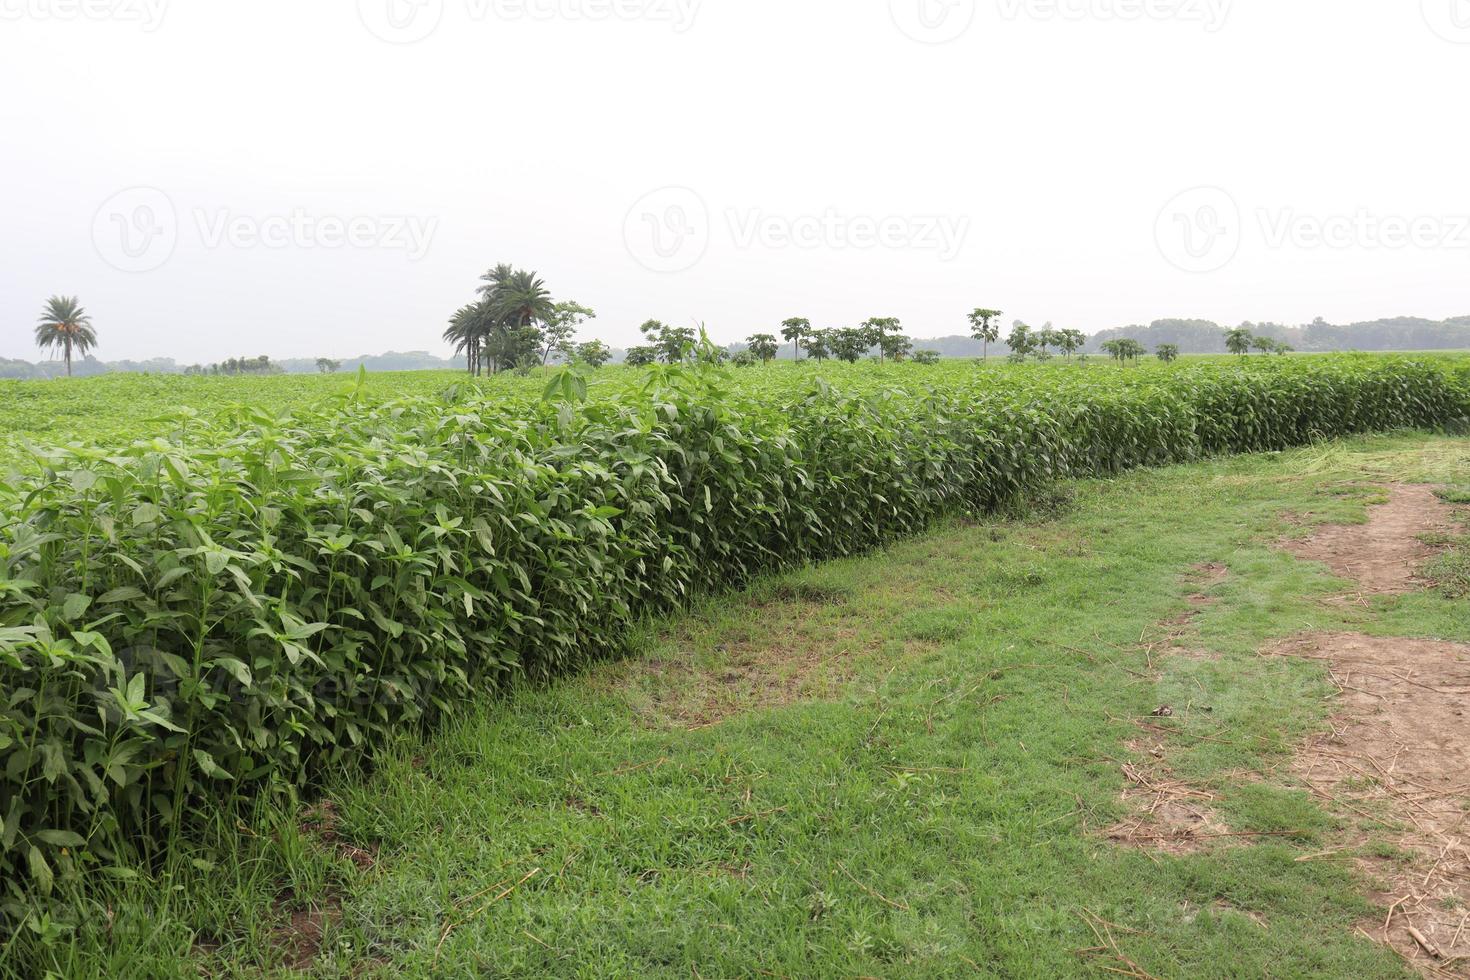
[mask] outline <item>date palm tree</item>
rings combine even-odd
[[[483,317],[480,336],[484,359],[488,360],[491,372],[531,362],[534,354],[538,355],[543,338],[542,324],[550,322],[556,315],[555,303],[543,280],[535,273],[517,269],[503,262],[485,274],[480,289]]]
[[[35,329],[36,342],[41,349],[62,349],[69,378],[72,374],[72,359],[73,351],[83,355],[98,345],[97,336],[90,319],[75,297],[53,296],[48,300],[42,315]]]
[[[550,320],[555,311],[555,304],[543,280],[533,272],[517,270],[495,282],[487,293],[492,312],[499,317],[510,321],[515,327],[523,329]]]
[[[486,321],[482,303],[464,305],[453,315],[443,336],[445,341],[454,345],[455,353],[465,352],[468,370],[472,376],[478,376],[480,369],[484,325]]]

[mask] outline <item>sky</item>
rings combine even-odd
[[[627,346],[644,320],[706,325],[715,340],[734,341],[802,315],[821,328],[895,315],[916,339],[966,332],[966,312],[983,305],[1031,323],[1096,330],[1167,317],[1292,323],[1470,315],[1470,125],[1470,0],[268,0],[0,0],[0,357],[38,359],[32,329],[49,295],[77,295],[94,320],[104,361],[165,356],[187,363],[264,353],[281,359],[421,349],[446,354],[441,331],[486,269],[502,261],[538,271],[558,299],[576,299],[599,313],[584,335]]]

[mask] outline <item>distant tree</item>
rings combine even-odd
[[[555,312],[555,305],[543,281],[536,273],[523,270],[515,270],[508,277],[493,272],[485,277],[487,285],[481,287],[482,294],[491,303],[491,313],[523,329],[539,323],[547,323]]]
[[[1053,328],[1052,324],[1049,320],[1034,336],[1039,356],[1044,360],[1050,357],[1049,348],[1061,346],[1061,338],[1058,331]]]
[[[323,357],[316,359],[316,365],[320,373],[327,374],[335,373],[340,369],[341,365],[340,361]]]
[[[1225,336],[1225,342],[1226,348],[1230,353],[1244,356],[1248,354],[1253,346],[1254,338],[1250,331],[1244,328],[1237,328],[1228,332]]]
[[[939,363],[941,359],[941,355],[938,351],[927,349],[915,351],[912,358],[915,364],[930,365]]]
[[[833,355],[832,345],[833,341],[833,331],[826,329],[813,331],[808,337],[806,343],[807,352],[810,358],[820,361],[824,361]]]
[[[672,327],[656,320],[648,320],[640,328],[648,344],[656,349],[659,359],[668,364],[680,362],[688,358],[694,349],[696,338],[694,328]]]
[[[902,361],[912,352],[913,346],[912,342],[906,335],[899,334],[884,334],[879,343],[880,354],[895,361]]]
[[[1288,343],[1277,341],[1274,346],[1274,352],[1278,355],[1285,355],[1294,351],[1296,349]]]
[[[52,296],[47,302],[35,330],[35,341],[42,350],[60,349],[63,353],[68,377],[72,376],[72,362],[73,352],[84,355],[97,346],[97,336],[90,318],[79,304],[77,297]]]
[[[649,345],[647,346],[636,346],[628,348],[625,354],[625,363],[630,366],[641,367],[656,363],[659,358],[659,351],[655,346]]]
[[[751,350],[748,349],[737,352],[732,358],[732,363],[737,367],[750,367],[759,363],[759,359]]]
[[[1159,360],[1165,363],[1171,363],[1178,359],[1180,352],[1178,345],[1172,344],[1160,344],[1156,350],[1156,355]]]
[[[808,318],[790,318],[782,322],[781,336],[787,341],[792,343],[795,360],[800,360],[801,350],[811,332],[811,324]]]
[[[480,341],[491,372],[530,365],[541,359],[542,328],[554,314],[555,304],[543,281],[537,274],[502,263],[482,276]]]
[[[847,363],[856,363],[873,347],[869,333],[865,328],[849,328],[835,330],[832,339],[832,352],[835,357]]]
[[[1104,342],[1100,348],[1111,357],[1122,363],[1141,358],[1147,351],[1142,344],[1135,340],[1127,338],[1119,338]]]
[[[465,354],[468,371],[472,376],[477,376],[480,368],[479,358],[482,347],[484,325],[488,322],[482,302],[461,307],[451,318],[443,336],[445,341],[453,345],[456,354]]]
[[[900,319],[893,317],[875,317],[865,321],[861,327],[869,341],[868,348],[878,347],[880,360],[886,356],[885,337],[902,332]]]
[[[1061,350],[1069,361],[1074,353],[1082,348],[1086,342],[1086,335],[1076,329],[1069,328],[1056,332],[1056,344]]]
[[[1276,341],[1270,337],[1262,336],[1254,336],[1251,341],[1251,347],[1263,354],[1268,354],[1276,351]]]
[[[593,340],[579,344],[574,348],[571,360],[575,363],[583,364],[594,369],[600,368],[610,360],[612,355],[611,349],[600,340]]]
[[[1036,349],[1036,342],[1031,328],[1020,320],[1016,320],[1006,342],[1011,352],[1012,359],[1022,361]]]
[[[203,374],[217,376],[257,375],[271,375],[284,373],[284,368],[274,363],[265,354],[254,358],[234,357],[206,366],[195,365],[184,372],[191,374]]]
[[[547,318],[542,334],[541,362],[543,367],[549,363],[550,356],[555,353],[567,361],[571,361],[574,353],[573,339],[581,325],[596,317],[595,311],[574,301],[567,301],[554,304]]]
[[[777,356],[779,347],[776,337],[770,334],[763,333],[750,336],[747,340],[748,349],[752,355],[762,362],[769,362]]]
[[[999,327],[998,320],[1003,315],[1002,311],[989,309],[977,308],[968,317],[972,327],[972,338],[983,343],[982,361],[988,360],[988,345],[992,342],[996,342],[999,338]]]

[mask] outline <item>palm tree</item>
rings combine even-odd
[[[97,336],[92,326],[90,318],[80,306],[76,297],[53,296],[48,301],[35,331],[36,342],[41,349],[63,349],[68,378],[72,375],[72,355],[74,350],[83,355],[98,345]]]
[[[555,304],[542,279],[533,272],[518,270],[503,262],[481,277],[483,285],[479,286],[481,319],[478,338],[482,351],[477,353],[477,360],[488,358],[492,373],[502,367],[520,363],[541,345],[542,332],[538,324],[549,322],[556,314]]]
[[[555,311],[555,305],[544,281],[533,272],[517,270],[507,279],[495,286],[490,293],[491,308],[494,313],[510,321],[518,328],[523,329],[550,319]]]
[[[454,345],[455,354],[462,351],[466,354],[468,370],[471,375],[478,375],[479,363],[479,353],[481,346],[481,326],[484,320],[481,304],[470,304],[461,308],[453,315],[443,336],[445,341]]]

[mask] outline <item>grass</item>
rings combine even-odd
[[[1352,931],[1370,912],[1361,883],[1343,861],[1297,861],[1322,849],[1339,820],[1277,774],[1296,740],[1323,723],[1331,691],[1318,665],[1255,655],[1268,640],[1310,628],[1402,632],[1470,641],[1463,603],[1431,591],[1357,607],[1323,604],[1343,583],[1271,546],[1283,535],[1302,532],[1282,515],[1310,511],[1318,521],[1361,520],[1379,476],[1453,483],[1470,465],[1467,441],[1401,435],[1075,483],[1051,512],[949,526],[873,555],[778,577],[649,628],[638,655],[543,688],[517,690],[426,738],[404,736],[373,774],[341,774],[322,788],[328,808],[290,814],[263,809],[238,827],[219,827],[231,858],[117,888],[107,923],[56,938],[52,965],[59,975],[154,975],[521,976],[1074,976],[1133,969],[1157,976],[1404,976],[1402,963]],[[1130,813],[1123,770],[1141,739],[1163,745],[1172,772],[1218,794],[1216,809],[1233,831],[1262,834],[1175,857],[1112,844],[1102,831]],[[1169,632],[1210,656],[1156,659],[1146,649]],[[1198,567],[1207,562],[1230,570],[1202,587]],[[16,970],[12,949],[0,951],[0,970]]]

